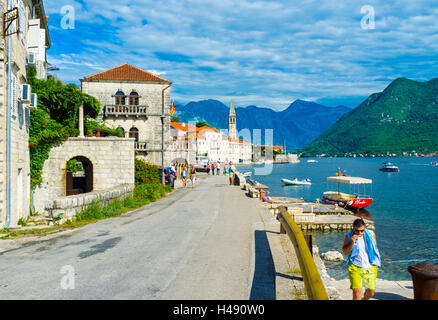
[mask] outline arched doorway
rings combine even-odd
[[[93,188],[93,167],[92,162],[87,158],[82,156],[78,156],[71,159],[67,162],[66,175],[66,196],[87,193],[92,192]]]

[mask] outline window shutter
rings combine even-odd
[[[11,90],[10,94],[11,98],[11,112],[12,116],[15,116],[16,114],[18,98],[18,94],[17,77],[14,72],[13,74],[12,72],[11,81]]]
[[[25,8],[23,0],[19,0],[19,19],[20,37],[23,42],[25,38],[26,26],[26,8]]]

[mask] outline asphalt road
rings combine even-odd
[[[225,176],[202,176],[195,189],[179,189],[161,200],[123,216],[101,221],[45,241],[35,241],[22,247],[0,253],[0,299],[275,299],[274,274],[272,260],[258,209],[254,207],[254,201],[245,197],[239,187],[228,186]]]

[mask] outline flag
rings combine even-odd
[[[172,117],[175,111],[175,105],[174,101],[173,101],[170,112],[170,114]]]

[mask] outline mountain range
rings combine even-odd
[[[253,105],[245,107],[235,107],[237,122],[237,130],[243,132],[247,131],[242,129],[250,130],[252,142],[258,144],[258,142],[253,138],[258,136],[253,134],[255,129],[261,129],[261,145],[268,144],[265,140],[265,129],[273,129],[273,144],[276,145],[286,146],[287,150],[293,150],[304,146],[310,142],[347,112],[352,110],[345,106],[329,107],[317,103],[300,100],[296,100],[283,111],[275,111],[269,108],[259,107]],[[205,121],[211,126],[219,130],[223,129],[228,131],[228,118],[230,107],[217,100],[209,99],[200,101],[187,103],[186,105],[176,104],[176,110],[175,114],[180,122]]]
[[[403,152],[410,153],[429,154],[438,152],[438,78],[424,82],[420,82],[404,78],[399,78],[394,81],[381,92],[372,94],[357,107],[343,115],[331,126],[323,132],[313,141],[297,151],[309,156],[318,154],[337,155],[344,155],[348,153],[366,154],[370,155],[392,153],[403,156]]]

